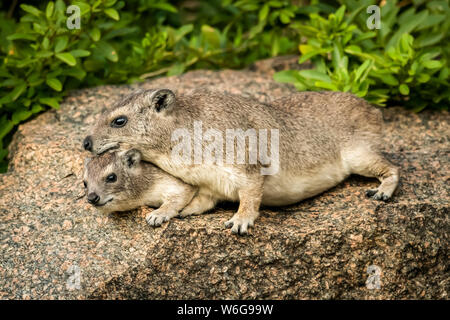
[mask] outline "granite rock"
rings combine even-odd
[[[401,183],[393,199],[385,204],[364,197],[365,190],[377,186],[377,180],[354,176],[323,194],[289,207],[263,208],[251,235],[243,237],[233,235],[224,225],[236,209],[237,204],[225,204],[205,215],[173,220],[160,228],[152,229],[145,222],[145,214],[153,209],[143,208],[128,213],[101,215],[86,203],[82,181],[83,158],[87,155],[81,150],[81,142],[97,115],[113,101],[138,88],[167,87],[180,92],[202,86],[255,98],[266,103],[295,90],[292,86],[273,82],[271,75],[283,65],[270,60],[257,63],[246,71],[193,71],[180,76],[162,78],[131,86],[105,86],[72,92],[63,102],[60,110],[49,111],[20,126],[10,147],[10,164],[8,172],[0,175],[0,299],[309,299],[448,299],[449,291],[449,113],[426,111],[416,114],[398,107],[383,109],[386,122],[383,151],[389,160],[401,167]]]

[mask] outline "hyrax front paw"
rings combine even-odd
[[[162,225],[163,223],[168,221],[171,219],[172,215],[168,213],[164,212],[158,212],[158,210],[156,210],[151,213],[147,214],[146,219],[147,223],[151,226],[154,227],[158,227]]]
[[[253,226],[255,218],[245,216],[243,217],[237,214],[235,214],[231,219],[224,223],[226,228],[231,228],[231,232],[235,234],[239,234],[241,235],[248,234],[248,228]]]
[[[366,195],[367,197],[371,197],[372,199],[386,201],[391,197],[389,196],[383,192],[377,189],[370,189],[366,191]]]

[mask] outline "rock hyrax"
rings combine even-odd
[[[378,178],[381,183],[377,189],[368,190],[367,194],[376,200],[386,200],[391,197],[398,183],[398,169],[386,160],[379,151],[383,121],[381,112],[363,100],[349,93],[335,92],[299,92],[274,101],[271,105],[263,104],[251,99],[202,89],[179,95],[167,89],[139,90],[116,103],[99,117],[90,134],[84,141],[84,148],[98,155],[115,148],[135,148],[141,151],[143,159],[153,163],[165,171],[189,184],[200,187],[197,198],[200,212],[202,206],[211,206],[211,199],[217,198],[240,202],[238,211],[226,224],[235,233],[245,234],[257,217],[261,203],[274,206],[287,205],[318,194],[338,184],[351,174]],[[273,161],[279,161],[277,170],[268,175],[260,174],[268,164],[260,157],[256,163],[247,162],[253,151],[244,140],[246,162],[179,161],[172,151],[177,142],[173,134],[181,129],[195,136],[195,128],[200,123],[203,134],[214,131],[225,136],[228,129],[238,129],[245,133],[272,130],[278,133],[279,138],[274,145],[278,155]],[[213,140],[203,139],[197,147],[206,152]],[[222,150],[231,144],[223,139]],[[239,141],[235,140],[230,143],[238,146]],[[187,149],[196,147],[194,141]]]
[[[143,206],[160,207],[147,215],[146,220],[151,226],[158,226],[175,216],[192,200],[197,191],[196,187],[191,186],[172,176],[150,163],[141,161],[141,153],[133,148],[132,150],[117,152],[108,152],[93,158],[87,158],[85,162],[84,183],[86,190],[87,200],[99,210],[107,213],[111,212],[131,210]]]

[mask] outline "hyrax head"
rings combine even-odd
[[[139,202],[144,191],[143,188],[148,186],[142,181],[143,175],[143,164],[141,161],[141,155],[139,151],[133,149],[128,151],[116,152],[108,152],[96,157],[86,159],[84,171],[84,184],[86,191],[87,201],[98,209],[105,212],[124,211],[133,209],[141,205]]]
[[[142,150],[143,147],[157,147],[162,143],[167,143],[167,138],[170,134],[171,122],[173,121],[172,112],[176,103],[175,95],[170,89],[155,89],[153,90],[140,90],[133,93],[113,105],[113,107],[102,114],[94,126],[90,134],[84,139],[83,144],[84,149],[93,153],[99,155],[109,150],[120,148],[136,148]]]

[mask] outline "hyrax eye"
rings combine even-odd
[[[120,116],[116,118],[111,122],[111,127],[118,128],[122,127],[126,124],[128,120],[126,116]]]
[[[83,181],[83,184],[85,188],[87,188],[87,184],[86,181]]]
[[[117,181],[117,177],[116,174],[113,173],[109,175],[106,178],[106,182],[108,183],[112,183]]]

